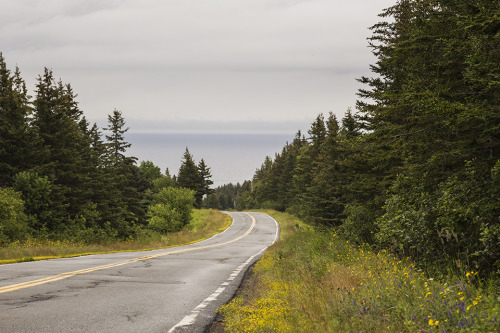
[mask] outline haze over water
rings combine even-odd
[[[163,134],[127,133],[126,140],[133,145],[127,151],[127,156],[134,156],[138,158],[138,163],[143,160],[149,160],[161,168],[163,173],[167,167],[171,174],[177,174],[186,146],[197,164],[203,158],[212,171],[212,179],[215,187],[228,183],[236,184],[252,178],[256,169],[260,168],[266,156],[274,157],[275,153],[281,152],[287,141],[291,142],[295,135],[279,134]]]

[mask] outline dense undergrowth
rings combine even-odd
[[[270,248],[259,262],[255,265],[251,279],[233,301],[221,309],[226,331],[232,332],[498,332],[500,316],[500,299],[497,287],[490,282],[481,280],[476,271],[458,272],[445,272],[440,276],[430,276],[416,267],[410,260],[397,258],[385,251],[376,252],[366,245],[355,245],[333,232],[317,232],[286,213],[266,211],[280,222],[282,233],[280,241]]]
[[[148,230],[143,232],[132,239],[123,241],[112,241],[112,240],[96,243],[85,243],[73,241],[53,241],[46,239],[29,238],[22,242],[17,241],[0,248],[0,264],[53,258],[77,256],[81,255],[113,252],[145,250],[168,247],[195,242],[209,237],[226,229],[231,224],[231,217],[216,210],[209,209],[193,210],[193,217],[190,223],[181,231],[164,234]]]

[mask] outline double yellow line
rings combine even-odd
[[[16,284],[0,287],[0,293],[4,293],[26,288],[32,287],[68,278],[74,276],[92,272],[121,266],[135,262],[147,260],[158,257],[164,256],[197,250],[204,249],[226,245],[237,241],[247,236],[253,229],[255,227],[256,221],[254,217],[247,213],[246,214],[252,219],[252,223],[249,229],[245,233],[234,239],[223,243],[204,246],[184,249],[171,251],[145,256],[134,258],[119,262],[94,267],[85,269],[62,273],[55,275],[39,279]]]

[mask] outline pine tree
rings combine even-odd
[[[316,167],[310,187],[306,189],[305,195],[303,197],[303,209],[302,214],[310,221],[317,224],[326,225],[340,225],[343,220],[344,203],[342,201],[342,176],[339,165],[340,154],[339,145],[339,125],[335,116],[331,112],[326,123],[327,133],[316,162]]]
[[[29,123],[29,116],[31,112],[30,104],[25,83],[20,76],[20,72],[17,66],[14,74],[8,69],[2,54],[0,52],[0,186],[8,187],[12,185],[13,176],[20,171],[26,170],[32,166],[34,157],[36,138]]]
[[[115,109],[112,114],[108,115],[108,127],[103,129],[110,132],[110,135],[106,135],[108,151],[108,163],[113,166],[117,166],[123,164],[131,163],[135,162],[134,158],[127,158],[124,154],[131,144],[125,141],[124,134],[130,129],[127,127],[125,127],[125,120],[120,110]]]
[[[111,216],[110,222],[113,228],[118,231],[119,237],[127,237],[131,231],[131,227],[135,222],[146,223],[144,206],[141,203],[144,194],[138,191],[138,183],[140,180],[139,168],[135,165],[136,158],[125,156],[126,149],[132,145],[125,141],[124,134],[129,130],[125,126],[125,120],[121,112],[115,109],[111,115],[108,115],[108,126],[104,129],[110,132],[106,137],[108,141],[105,143],[107,148],[106,161],[106,176],[108,176],[110,196],[113,201],[109,204]]]
[[[204,160],[205,159],[201,159],[198,165],[198,170],[200,177],[201,184],[200,185],[200,189],[202,193],[202,196],[213,194],[215,191],[210,187],[213,185],[213,181],[211,179],[212,175],[211,172],[210,167],[207,166]],[[198,204],[201,206],[201,200]]]
[[[177,175],[177,182],[178,186],[194,190],[198,189],[199,183],[199,172],[197,167],[193,159],[193,157],[190,153],[188,147],[186,147],[185,152],[183,156],[182,162]]]
[[[37,162],[36,171],[42,176],[46,176],[58,188],[54,191],[60,196],[60,203],[68,208],[63,211],[56,212],[59,227],[63,229],[72,227],[71,223],[83,210],[86,203],[85,192],[88,176],[84,157],[88,155],[88,142],[80,127],[80,121],[83,113],[79,109],[75,100],[75,95],[70,85],[65,85],[60,81],[56,83],[51,70],[45,68],[44,74],[39,76],[34,104],[34,110],[33,125],[41,141],[40,156]]]
[[[363,141],[363,147],[358,156],[358,165],[367,165],[371,169],[360,172],[363,176],[351,183],[350,193],[371,193],[374,198],[391,189],[384,207],[382,200],[364,200],[380,212],[374,215],[380,228],[376,235],[378,241],[421,260],[448,263],[458,258],[463,261],[470,260],[464,253],[480,253],[474,244],[490,246],[485,240],[479,241],[477,221],[467,216],[477,205],[461,197],[460,208],[452,213],[449,207],[453,202],[450,188],[464,188],[457,175],[465,180],[473,168],[476,175],[489,174],[499,159],[500,134],[500,80],[499,54],[500,36],[498,32],[500,7],[496,1],[420,0],[405,0],[386,10],[382,16],[388,20],[373,27],[372,48],[379,61],[372,67],[376,77],[360,79],[368,87],[359,93],[365,100],[358,103],[364,128],[369,131]],[[443,247],[439,233],[451,233],[460,231],[457,220],[474,229],[458,237],[468,240],[459,246],[447,244]],[[482,234],[497,234],[498,219],[488,221],[483,217],[482,226],[487,226]],[[479,182],[475,186],[484,187]],[[489,192],[484,188],[480,192]]]
[[[177,183],[179,187],[190,189],[195,191],[195,208],[201,208],[202,200],[205,193],[205,187],[210,186],[205,181],[204,177],[209,177],[205,180],[209,181],[210,176],[210,170],[206,166],[204,162],[201,166],[203,166],[203,171],[206,175],[201,175],[199,166],[196,165],[194,160],[187,147],[183,156],[183,160],[179,169],[177,177]]]
[[[296,169],[294,173],[294,180],[293,185],[295,188],[296,193],[298,193],[296,207],[297,210],[302,213],[308,201],[307,192],[312,183],[313,177],[316,171],[319,156],[321,151],[321,147],[325,140],[326,136],[326,129],[323,114],[319,114],[316,118],[308,132],[309,136],[307,144],[303,146],[297,158]]]

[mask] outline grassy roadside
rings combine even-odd
[[[227,215],[215,210],[202,209],[193,211],[193,218],[190,224],[183,230],[179,232],[162,235],[155,234],[145,235],[134,240],[123,241],[106,244],[84,244],[65,242],[40,241],[35,239],[29,239],[22,243],[17,242],[4,247],[0,248],[0,264],[47,259],[116,252],[149,250],[170,247],[192,243],[208,238],[226,229],[231,224],[231,218]]]
[[[495,332],[499,330],[500,320],[500,299],[498,289],[484,281],[478,281],[477,272],[451,275],[442,279],[432,279],[416,269],[410,261],[398,259],[383,251],[375,254],[368,246],[354,246],[334,233],[323,233],[312,230],[288,214],[265,211],[279,221],[282,231],[281,239],[271,247],[255,266],[252,275],[235,298],[220,310],[224,319],[223,323],[226,332]]]

